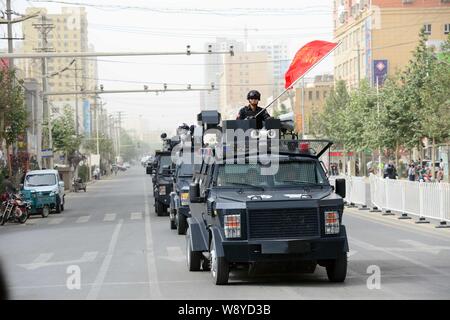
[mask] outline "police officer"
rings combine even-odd
[[[236,119],[239,120],[244,120],[250,118],[254,118],[257,114],[261,112],[261,114],[258,115],[258,120],[266,120],[270,117],[269,113],[265,110],[262,112],[260,111],[264,109],[258,106],[258,102],[260,101],[261,95],[258,91],[254,90],[251,90],[247,95],[247,100],[249,101],[249,105],[241,108]]]

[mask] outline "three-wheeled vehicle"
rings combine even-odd
[[[31,214],[40,214],[44,217],[47,217],[51,210],[55,210],[56,213],[60,213],[64,211],[65,201],[64,183],[60,177],[57,170],[34,170],[26,173],[23,186],[21,191],[24,196],[25,200],[31,202]]]
[[[337,179],[335,189],[329,184],[324,167],[320,158],[332,145],[331,141],[308,140],[279,140],[276,119],[271,119],[270,126],[266,123],[264,129],[257,129],[256,123],[250,120],[224,121],[223,126],[224,133],[227,128],[248,128],[245,138],[246,144],[256,138],[258,148],[253,150],[246,145],[240,154],[244,159],[238,159],[239,152],[229,153],[237,148],[229,143],[236,142],[236,138],[228,139],[227,134],[223,134],[222,149],[220,156],[216,151],[204,159],[200,168],[194,175],[193,182],[190,186],[190,202],[191,216],[188,220],[186,239],[187,264],[190,271],[210,270],[214,284],[221,285],[228,283],[230,271],[236,268],[248,268],[249,272],[265,265],[288,267],[298,272],[313,272],[318,265],[326,268],[328,279],[333,282],[342,282],[346,279],[348,245],[345,227],[342,222],[345,192],[345,180]],[[264,145],[268,152],[262,153],[260,147]],[[262,141],[261,136],[276,138]]]

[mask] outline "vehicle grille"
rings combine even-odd
[[[313,208],[303,209],[294,208],[296,209],[253,209],[248,211],[249,219],[249,239],[275,238],[280,239],[291,238],[314,237],[320,235],[319,221],[317,209]]]

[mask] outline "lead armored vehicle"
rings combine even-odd
[[[342,222],[345,192],[345,180],[336,180],[336,188],[330,185],[321,158],[331,146],[333,142],[322,140],[287,140],[267,138],[262,142],[261,136],[277,138],[281,121],[273,119],[265,122],[263,129],[258,129],[256,123],[248,120],[224,121],[222,127],[224,134],[222,138],[222,154],[218,156],[217,149],[205,154],[202,163],[196,171],[190,187],[190,202],[191,216],[188,220],[186,239],[187,264],[190,271],[210,270],[214,284],[221,285],[228,283],[230,270],[241,268],[256,269],[260,266],[269,265],[291,266],[300,272],[314,272],[317,265],[325,268],[330,282],[342,282],[346,279],[348,245],[345,227]],[[232,148],[236,151],[236,146],[229,147],[234,138],[227,139],[226,128],[236,130],[241,128],[250,133],[245,136],[246,144],[253,139],[258,140],[258,148],[252,150],[245,145],[238,160],[239,153],[230,156],[225,150]],[[261,141],[269,152],[261,153]]]

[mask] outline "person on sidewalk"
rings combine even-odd
[[[412,162],[409,166],[408,171],[408,180],[411,181],[415,181],[416,173],[415,165]]]

